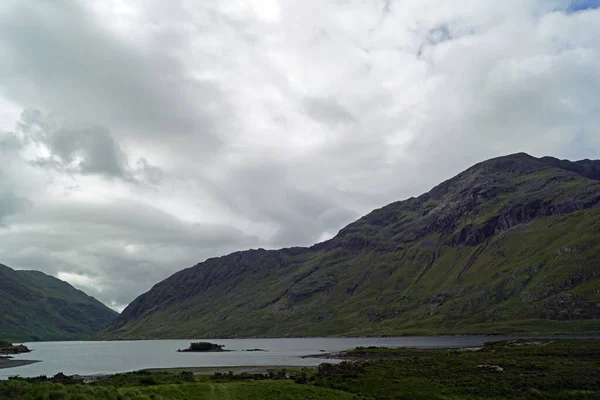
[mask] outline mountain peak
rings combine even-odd
[[[539,160],[547,165],[553,167],[560,168],[567,171],[573,172],[585,178],[596,180],[600,180],[600,160],[594,160],[586,159],[574,162],[567,160],[561,160],[551,157],[544,157]]]
[[[404,241],[412,241],[436,233],[443,235],[453,244],[476,245],[490,237],[539,216],[566,214],[596,205],[600,200],[600,186],[594,177],[600,166],[600,161],[572,162],[550,158],[538,159],[523,152],[481,162],[435,187],[431,191],[416,198],[394,203],[374,211],[340,231],[340,236],[345,236],[357,230],[363,230],[367,227],[378,227],[372,232],[378,232],[384,225],[386,234]]]
[[[586,178],[596,180],[600,180],[600,160],[595,160],[585,159],[577,161],[573,161],[547,156],[537,158],[526,153],[521,152],[487,160],[477,164],[465,171],[466,173],[472,170],[484,169],[490,172],[499,171],[508,172],[527,173],[533,170],[539,170],[547,168],[555,168],[574,173]]]

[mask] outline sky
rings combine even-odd
[[[249,248],[304,246],[331,238],[346,224],[383,205],[421,194],[480,160],[518,152],[576,160],[600,158],[600,2],[595,0],[301,0],[210,0],[200,1],[122,0],[2,0],[0,8],[0,262],[16,269],[37,269],[65,280],[118,311],[167,276],[209,258]]]

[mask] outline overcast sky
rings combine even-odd
[[[0,13],[0,262],[17,269],[37,269],[65,280],[118,310],[170,274],[211,257],[249,248],[307,245],[333,237],[341,227],[373,209],[423,192],[480,160],[521,151],[570,159],[600,158],[600,0],[302,0],[170,0],[1,0]]]

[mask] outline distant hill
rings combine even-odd
[[[57,340],[79,339],[99,331],[116,318],[118,314],[95,299],[76,289],[68,283],[38,271],[32,271],[14,270],[0,263],[0,339],[18,341]]]
[[[99,336],[107,339],[278,336],[523,333],[600,333],[600,161],[585,160],[574,162],[546,157],[538,159],[522,153],[489,160],[476,165],[418,197],[396,202],[374,211],[345,227],[331,240],[306,248],[243,251],[212,259],[176,273],[133,301]]]

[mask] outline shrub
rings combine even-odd
[[[140,384],[145,385],[155,385],[156,383],[154,379],[155,378],[149,377],[145,377],[140,379]]]
[[[223,349],[224,345],[221,345],[208,342],[194,342],[196,343],[191,343],[188,349],[182,351],[202,352],[217,351],[223,351]],[[178,350],[181,351],[183,350]]]
[[[295,382],[301,384],[306,384],[308,380],[307,378],[307,374],[304,372],[301,373],[303,374],[295,376]]]

